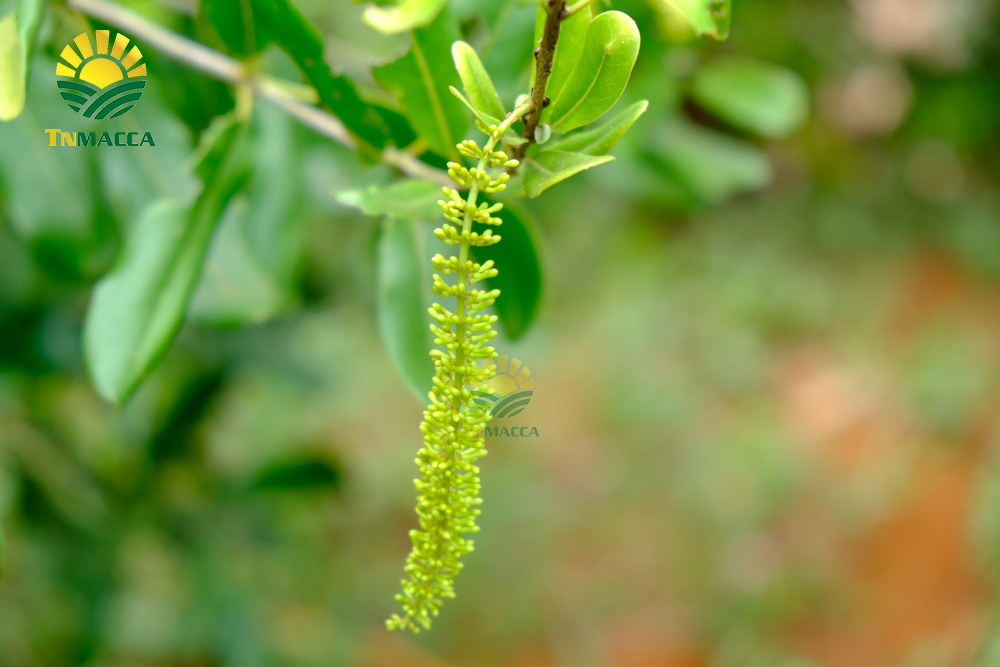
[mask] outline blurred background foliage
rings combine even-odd
[[[0,664],[13,667],[380,666],[939,666],[1000,664],[992,621],[1000,550],[1000,413],[995,402],[1000,366],[1000,204],[997,193],[1000,103],[1000,48],[996,5],[985,0],[738,1],[729,42],[697,39],[681,16],[662,0],[615,0],[641,26],[642,51],[620,108],[646,98],[650,106],[614,152],[617,158],[514,208],[528,239],[499,268],[532,278],[516,304],[533,303],[498,347],[531,367],[536,397],[512,423],[537,427],[538,439],[494,438],[483,464],[485,506],[475,550],[433,632],[414,638],[384,633],[413,522],[413,462],[420,409],[393,361],[424,344],[388,339],[384,258],[387,231],[414,215],[390,210],[383,221],[352,208],[370,188],[398,182],[397,169],[304,127],[265,100],[255,100],[241,158],[245,177],[224,208],[184,326],[162,363],[122,410],[102,402],[88,379],[80,338],[93,285],[112,265],[152,199],[190,200],[207,187],[190,161],[214,120],[237,105],[234,89],[147,48],[150,85],[121,125],[155,134],[155,151],[47,149],[41,129],[79,125],[59,99],[50,73],[61,46],[81,31],[104,26],[59,3],[47,10],[30,70],[26,112],[0,127],[0,520],[4,553],[0,597]],[[294,3],[322,34],[325,59],[384,110],[394,144],[415,140],[392,92],[378,86],[371,70],[405,54],[408,36],[380,34],[363,22],[361,4],[302,0]],[[150,0],[127,5],[158,24],[290,81],[302,80],[274,22],[256,23],[252,41],[226,1]],[[477,48],[507,104],[527,89],[536,9],[511,0],[453,0],[449,9],[462,36]],[[429,263],[413,263],[412,281],[429,284]],[[408,223],[420,248],[430,226]]]

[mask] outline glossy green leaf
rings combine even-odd
[[[624,90],[637,57],[640,45],[640,34],[635,22],[625,14],[617,11],[610,11],[599,15],[590,22],[585,43],[578,62],[567,82],[552,100],[549,122],[556,131],[567,132],[597,120],[615,104]]]
[[[386,6],[371,6],[365,9],[363,17],[368,24],[377,30],[385,34],[394,34],[408,31],[418,27],[424,26],[432,22],[448,0],[400,0],[399,4]]]
[[[497,231],[502,237],[501,242],[492,246],[472,248],[472,255],[476,261],[481,263],[493,259],[499,271],[498,275],[485,280],[489,289],[500,289],[501,295],[495,303],[494,308],[505,335],[512,340],[519,338],[529,329],[537,314],[541,301],[544,278],[537,227],[525,210],[506,201],[500,215],[504,222]]]
[[[212,128],[210,143],[199,151],[201,158],[197,170],[205,181],[205,188],[192,207],[168,201],[152,203],[131,230],[121,257],[115,268],[96,285],[87,314],[84,331],[84,348],[87,365],[97,391],[104,399],[123,405],[163,357],[184,321],[189,299],[194,289],[221,211],[239,183],[237,147],[242,137],[242,126],[229,124]]]
[[[583,153],[591,155],[604,155],[611,151],[617,143],[640,116],[647,110],[648,103],[645,99],[631,105],[600,126],[575,134],[566,137],[551,144],[548,150],[557,150]]]
[[[411,50],[398,60],[374,70],[374,76],[380,84],[399,93],[405,116],[425,141],[438,153],[451,156],[455,154],[455,145],[464,135],[469,123],[459,101],[449,93],[449,88],[460,81],[451,57],[450,46],[457,37],[457,28],[451,15],[445,10],[430,26],[413,31]]]
[[[474,49],[465,42],[457,41],[452,46],[452,54],[455,65],[461,79],[466,95],[474,108],[484,113],[500,119],[504,118],[506,113],[494,86]]]
[[[692,81],[692,95],[699,104],[733,126],[772,138],[786,136],[802,125],[808,114],[808,90],[799,76],[788,69],[748,59],[730,59],[711,63],[699,68]]]
[[[708,35],[718,40],[725,40],[729,35],[732,13],[731,0],[664,0],[685,17],[698,35]]]
[[[302,15],[289,0],[252,0],[254,15],[267,26],[274,40],[291,56],[318,94],[322,104],[341,120],[349,131],[368,145],[380,148],[385,146],[390,130],[376,107],[363,101],[351,81],[343,75],[334,75],[324,57],[325,45],[322,35],[317,28]]]
[[[589,5],[561,22],[559,34],[551,72],[546,89],[546,93],[552,101],[558,97],[577,64],[583,51],[589,27],[593,17],[592,7]],[[543,5],[537,11],[535,31],[535,44],[540,43],[547,14]],[[530,88],[534,86],[536,68],[532,67],[531,72]]]
[[[425,286],[428,282],[429,258],[422,234],[422,224],[388,217],[383,224],[378,246],[377,291],[376,307],[379,332],[390,358],[417,397],[423,401],[431,387],[431,379],[434,374],[434,365],[428,353],[432,346],[432,338],[429,328],[430,321],[427,310],[430,305]]]
[[[405,179],[386,185],[374,185],[362,190],[347,190],[337,192],[335,196],[340,203],[359,209],[372,216],[387,215],[404,220],[419,221],[434,221],[442,214],[437,202],[443,198],[441,185],[418,179]]]
[[[613,156],[597,156],[553,150],[547,150],[527,159],[522,167],[523,181],[528,196],[534,198],[549,188],[585,170],[614,160]]]

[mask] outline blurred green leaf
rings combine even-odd
[[[369,215],[387,215],[404,220],[428,222],[435,220],[442,214],[437,202],[443,198],[441,185],[418,179],[405,179],[386,185],[373,185],[363,190],[347,190],[337,192],[335,196],[340,203],[359,209]]]
[[[424,400],[431,387],[431,379],[434,374],[434,366],[428,352],[432,347],[432,336],[429,329],[430,323],[427,310],[430,304],[425,291],[429,269],[429,257],[422,239],[420,223],[388,217],[383,223],[378,247],[377,300],[377,318],[380,335],[392,361],[419,400]]]
[[[771,181],[772,169],[768,156],[751,144],[702,128],[680,119],[661,126],[651,134],[645,146],[663,177],[673,184],[688,190],[695,201],[702,203],[714,203],[738,193],[755,190],[765,186]]]
[[[552,100],[550,122],[555,131],[566,132],[597,120],[615,104],[624,90],[639,52],[640,36],[638,28],[633,20],[622,12],[610,11],[599,15],[591,21],[578,63],[566,83],[555,97],[549,95]]]
[[[503,240],[495,245],[471,248],[474,260],[481,263],[492,259],[500,272],[496,277],[485,279],[488,289],[499,289],[501,293],[494,306],[504,332],[509,339],[514,340],[526,333],[536,317],[541,301],[543,286],[543,266],[540,254],[541,245],[536,225],[523,208],[505,201],[504,209],[499,213],[504,222],[498,231]],[[484,198],[492,203],[491,198]]]
[[[448,0],[400,0],[399,4],[388,6],[371,6],[365,9],[363,17],[368,24],[377,30],[385,34],[396,34],[429,24],[446,4]]]
[[[611,151],[617,143],[634,123],[646,110],[648,106],[648,101],[642,100],[631,105],[606,122],[597,127],[575,134],[567,136],[551,144],[546,150],[557,150],[583,153],[591,155],[604,155]]]
[[[698,69],[692,81],[692,95],[699,104],[733,126],[773,138],[785,136],[801,126],[808,114],[808,92],[803,81],[789,69],[749,59],[728,59],[706,64]]]
[[[226,51],[237,56],[248,56],[258,53],[270,42],[271,36],[266,22],[258,20],[254,13],[251,0],[199,0],[199,15],[203,25],[210,26],[224,46]]]
[[[547,189],[585,170],[614,160],[613,156],[597,156],[553,150],[547,150],[527,159],[522,167],[523,180],[526,191],[531,198],[535,198]]]
[[[254,12],[269,29],[275,40],[294,60],[316,90],[322,103],[360,140],[377,148],[384,147],[390,130],[376,107],[366,103],[361,99],[352,83],[346,76],[333,74],[324,57],[325,45],[322,35],[316,27],[294,7],[289,0],[252,0]]]
[[[250,491],[276,491],[281,492],[335,489],[340,486],[342,475],[341,471],[325,458],[312,457],[299,460],[273,463],[261,472],[251,485]]]
[[[458,100],[448,93],[449,86],[458,85],[459,79],[451,55],[450,46],[458,37],[457,27],[449,12],[443,11],[431,25],[412,31],[412,47],[406,55],[389,64],[375,69],[374,76],[381,85],[399,92],[405,115],[421,137],[439,154],[451,156],[455,155],[455,144],[462,138],[469,124]]]
[[[708,35],[718,40],[725,40],[729,35],[732,13],[731,0],[665,0],[688,20],[698,35]]]
[[[15,12],[0,20],[0,121],[8,121],[18,116],[25,106],[28,68],[31,54],[44,11],[46,0],[19,0]]]
[[[87,365],[97,391],[104,399],[123,405],[163,357],[184,321],[189,299],[194,289],[221,211],[238,185],[237,148],[244,130],[242,124],[229,123],[210,128],[212,135],[199,151],[201,159],[197,169],[205,180],[205,188],[191,208],[169,201],[151,204],[131,231],[121,257],[113,270],[96,285],[85,321],[84,348]]]
[[[503,105],[489,76],[474,49],[465,42],[457,41],[452,46],[452,53],[455,66],[461,79],[465,92],[474,108],[482,112],[502,120],[506,115]]]
[[[248,142],[253,148],[253,168],[246,187],[229,205],[222,215],[218,231],[212,241],[207,260],[191,305],[191,316],[201,322],[219,326],[240,326],[265,321],[287,309],[294,301],[294,284],[305,233],[303,216],[299,214],[300,173],[294,167],[297,163],[294,136],[289,118],[279,108],[260,104],[254,111],[254,121]]]
[[[576,12],[560,23],[560,30],[550,76],[546,88],[546,93],[552,101],[557,98],[577,65],[585,45],[588,29],[593,18],[592,6],[588,6]],[[543,6],[538,6],[535,29],[535,45],[540,44],[547,14]],[[536,69],[532,66],[529,90],[534,86]],[[545,111],[552,111],[551,107]]]
[[[25,100],[26,65],[24,55],[17,28],[16,15],[12,14],[0,20],[0,121],[10,120],[18,116],[24,108]]]

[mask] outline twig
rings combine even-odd
[[[531,92],[532,109],[524,118],[525,131],[523,136],[528,142],[516,146],[513,151],[513,157],[518,160],[522,160],[528,147],[534,140],[535,130],[539,124],[542,112],[548,101],[545,92],[551,72],[562,20],[566,17],[566,0],[547,0],[545,7],[546,15],[541,42],[535,51],[536,67],[535,82]]]
[[[308,103],[319,101],[314,89],[281,79],[257,73],[251,75],[241,62],[199,43],[165,29],[121,6],[105,0],[68,0],[69,5],[82,13],[101,19],[164,54],[218,79],[235,86],[249,86],[254,93],[276,105],[304,125],[351,149],[357,148],[357,143],[339,119],[325,110]],[[445,173],[422,162],[411,155],[390,147],[383,154],[384,161],[410,176],[424,178],[445,184],[450,183]]]
[[[579,1],[567,7],[564,13],[564,19],[587,7],[587,6],[591,4],[596,0],[577,0]]]

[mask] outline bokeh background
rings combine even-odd
[[[1000,513],[1000,48],[997,6],[985,0],[760,0],[736,3],[732,37],[724,43],[696,39],[660,0],[614,2],[639,23],[644,44],[625,101],[649,98],[650,109],[614,153],[618,158],[525,204],[539,227],[546,279],[539,319],[528,335],[499,347],[532,369],[534,400],[511,424],[536,426],[539,438],[491,438],[483,468],[485,502],[475,549],[433,631],[414,637],[384,632],[414,522],[412,481],[421,409],[380,344],[373,286],[379,221],[337,203],[334,192],[397,178],[260,101],[255,102],[255,152],[273,168],[263,182],[272,216],[295,231],[287,282],[279,290],[227,274],[224,258],[208,266],[187,324],[162,365],[124,410],[104,404],[88,382],[79,341],[92,284],[106,271],[137,210],[158,195],[186,193],[184,161],[213,117],[233,108],[233,90],[148,49],[150,86],[128,121],[155,131],[155,153],[43,149],[41,128],[65,111],[49,74],[60,45],[92,23],[64,5],[50,8],[31,75],[27,113],[0,129],[0,512],[5,556],[0,591],[0,665],[7,667],[499,666],[538,667],[935,667],[1000,664],[994,621]],[[525,90],[535,9],[512,2],[453,2],[506,98]],[[303,0],[296,4],[325,32],[330,62],[368,82],[370,65],[398,55],[401,43],[365,28],[358,3]],[[749,91],[717,104],[703,73],[735,56],[767,64],[787,94],[807,101],[804,118],[790,122],[768,90],[738,76],[722,86]],[[201,22],[196,1],[127,3],[164,27],[225,51],[225,39]],[[212,299],[228,299],[263,321],[236,327],[212,317]],[[265,49],[261,68],[299,81],[286,56]]]

